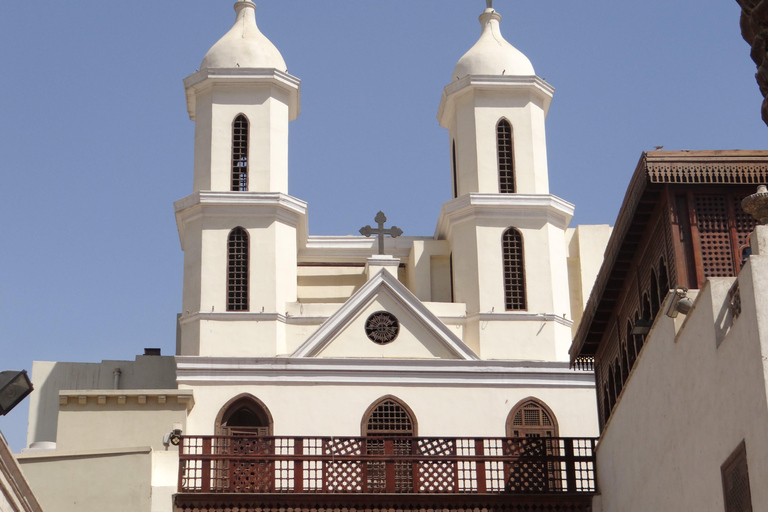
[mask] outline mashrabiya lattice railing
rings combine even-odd
[[[593,438],[436,438],[414,437],[274,437],[249,436],[183,436],[180,447],[179,493],[510,493],[596,493],[594,452],[597,440]]]

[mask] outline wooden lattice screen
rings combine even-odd
[[[404,438],[388,442],[383,440],[369,439],[366,444],[368,455],[385,455],[388,451],[395,455],[408,455],[411,451],[411,443],[409,438],[415,434],[414,421],[409,412],[405,407],[393,398],[385,398],[378,403],[368,414],[363,434],[367,437],[375,436],[400,437]],[[381,493],[386,491],[386,467],[385,462],[367,462],[367,487]],[[399,462],[394,465],[395,475],[395,492],[413,493],[413,469],[411,464]]]
[[[556,419],[543,405],[534,400],[529,400],[518,406],[512,411],[507,429],[509,437],[556,437],[558,436]]]
[[[753,510],[752,506],[745,443],[742,442],[721,468],[725,507],[726,512],[750,512]]]
[[[237,116],[233,124],[232,147],[232,191],[248,191],[248,185],[248,121],[243,114]]]
[[[522,234],[514,228],[510,228],[504,233],[503,238],[504,285],[506,310],[526,310],[525,270],[524,267],[523,241]]]
[[[228,239],[227,300],[227,311],[248,311],[248,294],[249,242],[247,233],[242,227],[237,227],[230,232]]]
[[[500,193],[515,193],[514,164],[512,129],[511,125],[506,119],[501,119],[497,126],[497,147],[499,174]]]

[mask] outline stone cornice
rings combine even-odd
[[[96,404],[102,406],[109,404],[123,406],[129,404],[142,406],[152,403],[161,405],[170,403],[184,405],[188,411],[194,407],[194,399],[192,390],[164,389],[120,389],[116,390],[59,390],[59,406]]]
[[[188,112],[191,120],[195,121],[196,101],[197,95],[215,85],[223,84],[236,85],[266,84],[280,89],[287,93],[289,97],[288,101],[290,120],[295,120],[300,113],[300,88],[301,80],[285,72],[272,68],[208,68],[197,72],[184,79]]]
[[[307,203],[291,196],[277,192],[256,192],[198,191],[174,203],[177,226],[182,246],[184,248],[184,236],[186,225],[191,221],[204,215],[213,217],[220,216],[234,217],[255,216],[259,217],[263,216],[274,217],[284,223],[292,226],[297,227],[297,239],[300,243],[306,239],[308,229],[307,212]]]
[[[481,312],[467,315],[467,320],[478,320],[483,322],[492,321],[490,322],[505,321],[524,321],[547,322],[553,322],[571,328],[574,322],[556,314],[521,312]]]
[[[469,386],[481,386],[594,388],[594,376],[592,372],[570,370],[567,362],[457,360],[431,359],[372,359],[298,358],[254,358],[183,356],[176,356],[177,370],[177,382],[181,385],[221,383],[231,384],[276,383],[315,384],[378,385]]]
[[[441,210],[434,238],[447,239],[453,225],[467,219],[503,219],[513,227],[517,219],[543,219],[560,229],[567,229],[574,212],[574,205],[562,199],[550,194],[483,194],[477,193],[464,195],[444,203]]]
[[[545,115],[548,111],[555,89],[545,81],[537,76],[509,76],[487,75],[468,75],[452,83],[444,88],[437,115],[438,120],[443,128],[448,126],[444,119],[452,117],[454,112],[453,104],[456,98],[473,90],[523,90],[533,94],[541,100]]]

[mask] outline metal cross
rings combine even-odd
[[[384,236],[388,235],[394,238],[398,237],[403,234],[403,231],[395,226],[388,229],[384,229],[384,223],[388,220],[383,212],[379,211],[374,220],[378,224],[378,228],[372,228],[369,224],[358,231],[367,238],[375,234],[378,238],[378,255],[384,255]]]

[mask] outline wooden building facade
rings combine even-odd
[[[768,181],[768,151],[711,151],[649,152],[643,154],[633,175],[605,253],[605,257],[570,351],[572,365],[595,365],[600,427],[604,427],[641,352],[647,335],[669,291],[677,288],[700,289],[707,278],[737,276],[747,255],[748,237],[755,225],[755,220],[741,209],[741,200],[756,191],[757,185]]]

